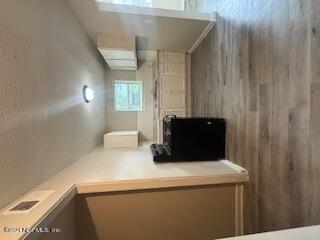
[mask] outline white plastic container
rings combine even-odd
[[[135,130],[131,131],[116,131],[110,132],[104,135],[104,148],[137,148],[138,146],[138,139],[139,131]]]

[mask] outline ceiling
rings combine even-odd
[[[105,33],[113,35],[131,35],[136,36],[137,50],[166,50],[188,52],[207,28],[207,26],[213,21],[205,20],[203,16],[198,20],[190,18],[190,14],[186,14],[186,19],[182,14],[185,12],[170,11],[171,15],[152,16],[148,14],[126,13],[114,11],[108,11],[104,8],[98,8],[94,0],[68,0],[69,4],[84,26],[94,42],[96,42],[97,34],[100,33]]]

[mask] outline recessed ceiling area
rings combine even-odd
[[[205,31],[212,28],[214,22],[210,14],[198,13],[190,13],[181,11],[145,8],[126,6],[128,7],[114,6],[117,4],[107,3],[96,3],[95,0],[68,0],[69,4],[80,20],[86,29],[93,41],[97,42],[97,34],[102,33],[119,36],[127,35],[136,36],[136,41],[137,51],[158,50],[188,52],[199,40]]]

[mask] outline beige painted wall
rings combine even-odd
[[[107,127],[107,131],[130,130],[137,130],[137,112],[118,112],[114,110],[114,87],[113,85],[115,80],[136,80],[136,71],[116,71],[108,69],[106,72],[106,99],[107,117],[106,121]]]
[[[139,138],[143,140],[153,140],[153,97],[151,92],[153,88],[153,79],[155,63],[152,61],[143,61],[139,63],[139,67],[137,71],[115,71],[108,69],[106,72],[106,94],[107,118],[106,122],[108,131],[129,130],[139,130],[140,132]],[[143,81],[144,95],[144,106],[143,111],[139,112],[118,112],[114,110],[114,80],[136,80]]]
[[[105,131],[104,63],[94,45],[66,2],[62,0],[31,0],[27,1],[9,0],[0,0],[0,7],[0,171],[0,207],[5,205],[33,187],[51,176],[102,142],[102,135]],[[98,94],[92,103],[86,104],[82,98],[82,88],[83,84],[89,84]]]
[[[150,140],[154,139],[153,132],[153,118],[154,110],[153,112],[154,107],[152,90],[153,88],[153,71],[154,65],[155,63],[151,61],[145,61],[141,63],[139,68],[136,72],[136,79],[140,81],[143,81],[144,97],[144,106],[143,111],[139,112],[137,112],[137,129],[139,130],[140,134],[140,138],[146,140]]]

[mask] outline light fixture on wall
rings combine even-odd
[[[94,91],[89,87],[87,86],[89,85],[85,85],[83,88],[83,97],[86,103],[88,103],[94,99]]]

